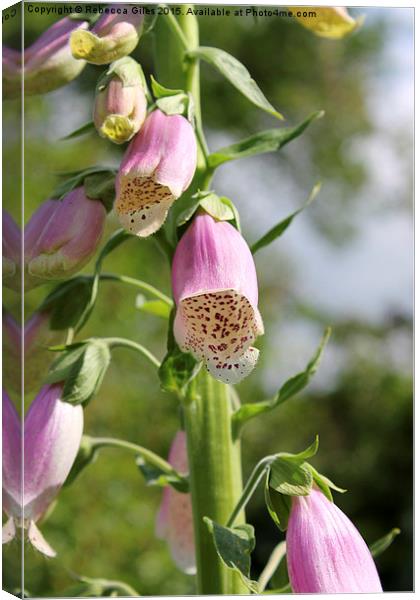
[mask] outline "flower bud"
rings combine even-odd
[[[117,194],[115,207],[121,223],[124,228],[140,237],[146,237],[156,232],[164,222],[170,206],[188,187],[195,173],[197,158],[197,147],[193,128],[187,119],[180,115],[167,116],[161,110],[155,110],[149,115],[140,131],[132,140],[123,159],[116,180],[116,190]]]
[[[259,351],[251,346],[258,335],[262,335],[264,331],[262,320],[258,308],[258,287],[254,261],[248,246],[238,231],[230,224],[224,221],[217,221],[207,214],[198,214],[177,246],[172,267],[172,289],[177,308],[174,329],[175,338],[182,351],[191,353],[199,360],[203,360],[208,371],[218,380],[231,384],[237,383],[249,374],[257,363]]]
[[[98,65],[107,64],[130,54],[136,47],[140,38],[143,19],[143,15],[133,13],[130,6],[122,4],[115,4],[110,7],[111,13],[102,15],[90,31],[75,31],[70,38],[70,45],[73,56],[77,59],[84,59],[88,62]]]
[[[98,200],[89,199],[85,194],[84,187],[80,186],[71,191],[61,200],[47,200],[35,211],[25,229],[25,266],[28,276],[24,278],[29,289],[46,281],[53,280],[67,279],[81,269],[93,256],[99,244],[103,232],[106,216],[106,211],[102,203]]]
[[[45,540],[35,524],[46,511],[58,493],[66,478],[76,457],[82,436],[83,424],[83,408],[79,405],[72,405],[61,400],[62,384],[56,384],[43,387],[31,405],[24,420],[24,474],[23,511],[21,506],[20,479],[20,423],[13,405],[3,395],[3,494],[6,501],[3,505],[8,516],[18,524],[22,523],[32,544],[41,552],[49,556],[54,556],[55,552]],[[10,532],[10,520],[7,527]]]
[[[3,284],[8,287],[16,291],[20,291],[21,283],[21,233],[20,229],[8,212],[3,209],[2,216],[2,230],[3,234],[2,241],[2,270]]]
[[[42,94],[56,89],[68,83],[77,77],[85,66],[85,61],[79,62],[72,56],[69,44],[69,39],[72,32],[81,31],[89,27],[87,22],[64,17],[52,25],[29,47],[24,52],[24,90],[26,95]]]
[[[25,323],[24,332],[24,392],[27,393],[35,388],[39,387],[48,370],[49,366],[54,358],[53,353],[48,350],[49,346],[64,342],[65,336],[65,331],[55,331],[50,328],[50,317],[48,311],[34,312],[32,317]],[[21,354],[22,342],[22,334],[21,327],[9,313],[3,312],[3,332],[4,364],[3,377],[6,387],[19,393],[21,392],[21,384],[22,358]]]
[[[377,570],[369,549],[358,531],[346,515],[317,488],[313,488],[308,496],[293,496],[286,538],[288,572],[293,593],[368,593],[381,592],[382,589]]]
[[[188,574],[196,574],[193,519],[190,493],[180,493],[170,486],[166,486],[163,492],[163,497],[156,523],[156,536],[167,541],[174,562],[181,570]],[[185,432],[179,430],[174,439],[170,451],[168,461],[177,471],[183,474],[188,474],[188,463]]]
[[[131,62],[116,69],[115,74],[103,86],[99,85],[95,100],[93,119],[97,130],[100,135],[119,145],[128,141],[138,132],[146,117],[147,102],[143,86],[139,66],[132,59],[124,59]],[[124,72],[128,69],[135,73],[125,81]]]

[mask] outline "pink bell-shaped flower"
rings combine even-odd
[[[69,39],[72,32],[86,30],[89,24],[85,21],[75,20],[68,17],[64,17],[52,25],[30,46],[24,50],[24,91],[26,95],[42,94],[56,89],[68,83],[77,77],[85,66],[85,62],[76,60],[72,55],[69,44]]]
[[[72,405],[61,400],[62,384],[44,386],[29,408],[24,421],[24,488],[22,494],[21,485],[21,431],[19,418],[7,395],[3,394],[3,507],[9,519],[3,532],[3,541],[7,542],[14,538],[15,525],[23,526],[32,545],[47,556],[55,556],[55,552],[44,539],[36,524],[55,498],[66,479],[77,455],[81,440],[83,428],[83,408],[79,405]]]
[[[131,53],[136,47],[140,39],[143,20],[143,15],[138,12],[133,12],[133,6],[122,4],[114,4],[109,7],[109,13],[101,16],[95,24],[91,31],[77,31],[72,34],[70,40],[70,45],[73,56],[77,59],[84,59],[90,63],[98,65],[108,64]]]
[[[163,497],[156,523],[156,536],[167,541],[173,560],[180,570],[188,574],[195,574],[196,570],[192,506],[190,494],[178,492],[172,486],[166,486],[163,492]],[[168,461],[178,472],[184,474],[188,474],[188,463],[185,431],[178,431],[174,439],[170,451]]]
[[[29,289],[50,280],[66,279],[78,272],[93,256],[99,244],[104,228],[106,216],[106,211],[102,203],[98,200],[89,199],[86,195],[83,186],[71,190],[62,200],[48,200],[39,206],[25,228],[25,264],[27,275],[25,282]]]
[[[157,109],[148,116],[140,131],[132,140],[122,161],[116,181],[117,197],[115,207],[122,226],[130,232],[142,237],[146,237],[156,232],[164,222],[169,209],[175,200],[189,187],[195,171],[197,159],[197,149],[194,131],[189,121],[180,115],[167,115]]]
[[[287,560],[290,583],[294,593],[367,593],[382,592],[382,588],[373,558],[366,544],[358,531],[346,515],[317,488],[313,488],[309,496],[296,496],[292,498],[291,512],[289,517],[286,541],[287,547]]]
[[[203,360],[209,372],[218,380],[231,384],[237,383],[249,374],[257,363],[259,351],[251,346],[256,338],[264,333],[263,323],[258,309],[258,289],[256,272],[252,254],[241,234],[230,224],[224,221],[218,221],[205,213],[197,215],[177,246],[172,267],[172,289],[177,308],[174,329],[175,339],[182,350],[191,353],[199,360]]]

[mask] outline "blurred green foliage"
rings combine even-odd
[[[243,433],[244,475],[264,455],[283,450],[300,451],[319,433],[321,446],[313,465],[349,492],[335,500],[357,525],[369,544],[395,526],[403,531],[388,551],[377,560],[385,591],[412,590],[412,396],[411,369],[401,371],[381,359],[379,348],[391,332],[411,332],[410,315],[390,317],[389,322],[375,329],[363,322],[338,322],[327,315],[319,316],[311,305],[299,307],[290,302],[287,278],[281,279],[283,266],[279,271],[279,283],[261,286],[262,311],[267,332],[278,322],[278,305],[284,321],[296,317],[322,331],[324,323],[332,323],[334,331],[329,353],[347,349],[351,357],[337,380],[321,393],[314,385],[282,408],[247,425]],[[364,182],[366,165],[346,155],[342,141],[371,129],[366,103],[366,73],[386,41],[384,25],[379,18],[346,40],[334,42],[318,39],[289,19],[201,18],[202,44],[222,47],[245,63],[272,103],[286,115],[289,123],[297,123],[314,110],[325,109],[328,116],[305,133],[306,152],[300,159],[287,150],[269,160],[280,160],[299,176],[303,191],[311,187],[316,176],[335,181],[340,191],[335,205],[324,203],[312,214],[313,224],[332,240],[345,244],[348,220],[341,220],[341,214],[357,213],[357,191]],[[130,454],[111,449],[102,451],[97,460],[61,493],[56,506],[41,526],[46,538],[59,553],[56,560],[46,560],[30,548],[25,547],[25,587],[31,596],[66,595],[66,590],[75,584],[72,572],[90,577],[123,580],[144,595],[190,594],[194,591],[193,579],[175,570],[165,543],[155,538],[154,525],[162,491],[146,486]],[[65,142],[56,138],[70,132],[69,121],[77,127],[88,119],[95,82],[103,68],[88,65],[76,82],[47,96],[30,98],[25,103],[25,221],[54,188],[57,171],[81,169],[96,164],[118,164],[122,150],[93,135]],[[176,399],[160,391],[157,373],[136,354],[118,348],[99,394],[86,409],[85,430],[87,434],[125,438],[166,456],[180,419]],[[165,322],[135,309],[136,290],[106,281],[100,287],[98,306],[80,336],[127,336],[146,345],[159,357],[164,356],[166,339]],[[206,130],[226,130],[239,138],[273,124],[268,116],[260,113],[205,64],[203,68],[203,114]],[[106,259],[105,270],[144,279],[169,294],[170,268],[154,241],[131,239]],[[256,527],[257,547],[253,554],[253,577],[257,576],[281,536],[267,514],[261,489],[248,506],[248,521]],[[242,401],[254,401],[265,398],[263,339],[261,367],[238,388]],[[4,585],[9,591],[19,586],[17,543],[4,548]],[[134,55],[142,64],[147,75],[153,71],[153,34],[144,37]],[[55,18],[25,16],[26,43],[32,42]],[[10,172],[19,164],[19,136],[11,136],[4,155],[4,168]],[[7,177],[3,190],[17,219],[19,214],[17,182]],[[25,311],[29,316],[52,286],[44,286],[25,295]],[[4,42],[17,48],[19,42],[18,24],[8,24]],[[16,104],[5,102],[6,129],[12,127]],[[10,291],[5,293],[5,304],[17,312],[18,300]],[[112,214],[109,218],[105,240],[118,224]],[[252,210],[252,200],[241,199],[242,211]],[[314,349],[309,347],[300,367],[304,367]],[[363,354],[356,350],[361,344],[368,349]],[[357,217],[351,227],[357,230]]]

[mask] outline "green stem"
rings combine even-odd
[[[199,151],[197,168],[204,171],[207,167],[207,159],[209,151],[202,127],[201,106],[200,77],[200,67],[199,60],[195,57],[184,57],[185,65],[185,89],[192,94],[194,102],[194,108],[196,131],[197,137],[199,144]],[[186,4],[183,13],[179,18],[179,25],[187,41],[189,50],[199,47],[199,30],[198,21],[195,15],[191,14],[186,14],[189,8],[193,8],[193,5]]]
[[[100,275],[100,279],[106,281],[116,281],[130,285],[138,288],[161,300],[170,307],[172,308],[173,304],[172,300],[162,292],[150,284],[138,279],[123,275],[110,274],[106,273]]]
[[[240,449],[240,442],[232,440],[231,425],[232,406],[229,387],[213,379],[203,368],[191,384],[184,402],[184,413],[189,460],[190,480],[190,490],[193,509],[197,570],[197,594],[246,594],[248,590],[237,573],[225,566],[217,556],[212,537],[203,519],[204,515],[223,525],[226,522],[234,509],[241,495],[242,483]],[[238,517],[244,523],[244,516],[242,512]]]
[[[85,436],[95,448],[112,447],[116,447],[129,450],[142,457],[148,464],[152,465],[166,474],[172,476],[174,476],[182,480],[186,479],[180,474],[166,461],[158,455],[148,449],[133,443],[127,441],[114,438]]]
[[[232,527],[236,519],[240,514],[248,502],[271,463],[275,457],[270,456],[263,459],[257,464],[247,482],[245,486],[242,494],[227,522],[225,527]]]
[[[125,338],[113,337],[107,338],[100,338],[108,344],[111,349],[117,347],[126,347],[134,350],[138,352],[148,359],[152,364],[158,368],[161,366],[160,361],[146,348],[140,344],[133,341]]]

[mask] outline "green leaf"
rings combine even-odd
[[[234,57],[223,50],[218,48],[208,47],[203,46],[189,52],[188,55],[194,57],[204,60],[213,66],[239,91],[256,106],[269,113],[279,119],[283,119],[283,116],[270,104],[257,84],[252,78],[245,66]]]
[[[142,84],[147,89],[143,72],[141,65],[130,56],[125,56],[111,63],[108,68],[100,77],[96,87],[96,91],[100,91],[106,88],[109,83],[114,77],[118,77],[122,82],[124,87],[130,87]]]
[[[402,531],[398,528],[393,528],[389,533],[372,544],[369,548],[372,556],[376,557],[380,555],[387,550],[387,548],[391,545],[394,540]]]
[[[174,475],[170,475],[153,465],[148,464],[144,458],[140,456],[136,458],[136,464],[145,479],[148,486],[154,486],[163,487],[170,485],[179,492],[186,493],[188,492],[188,483],[187,479],[180,479]]]
[[[231,145],[218,150],[209,156],[208,161],[210,167],[215,168],[226,162],[239,159],[279,150],[289,142],[301,135],[310,124],[313,121],[320,118],[324,115],[324,111],[317,111],[308,116],[303,122],[294,127],[275,128],[263,131],[255,134]]]
[[[214,543],[218,555],[226,566],[240,573],[248,587],[253,591],[258,592],[258,587],[256,582],[249,580],[250,567],[251,563],[250,555],[255,546],[254,527],[248,524],[244,524],[229,528],[221,526],[207,517],[203,518],[213,538]]]
[[[147,300],[145,296],[139,293],[136,298],[136,308],[141,311],[150,314],[166,319],[169,319],[171,311],[171,307],[166,303],[161,300]]]
[[[62,283],[55,287],[44,300],[39,309],[41,311],[48,310],[50,317],[50,327],[54,330],[61,330],[76,326],[88,303],[91,295],[92,280],[83,276],[79,276]]]
[[[278,528],[282,531],[286,531],[291,507],[291,497],[280,494],[269,486],[270,473],[268,471],[266,479],[264,491],[266,506],[271,517]]]
[[[286,381],[274,397],[268,400],[260,402],[244,404],[232,415],[232,424],[234,436],[238,437],[243,426],[247,422],[251,419],[261,414],[266,413],[276,408],[294,396],[306,387],[318,369],[322,356],[322,354],[331,334],[331,328],[327,327],[324,333],[319,346],[304,370]]]
[[[63,141],[75,138],[86,134],[95,131],[95,126],[93,122],[94,121],[90,121],[88,122],[72,132],[61,139]]]
[[[62,400],[74,404],[86,404],[98,391],[110,362],[110,352],[107,344],[99,339],[92,338],[82,342],[65,347],[61,354],[52,364],[48,375],[46,379],[46,383],[55,383],[64,381],[64,386]]]
[[[189,98],[187,94],[182,93],[175,95],[166,97],[158,99],[156,102],[157,107],[163,112],[167,115],[173,115],[184,114],[188,110]]]
[[[185,395],[188,385],[197,374],[201,367],[201,363],[196,360],[190,353],[183,353],[176,343],[173,348],[168,351],[158,371],[162,389],[175,394],[181,397]]]
[[[309,206],[318,194],[321,188],[321,184],[319,181],[313,188],[306,202],[296,211],[280,222],[271,229],[259,240],[251,246],[251,252],[254,254],[260,249],[268,245],[282,235],[291,224],[297,215],[299,215],[303,210]]]

